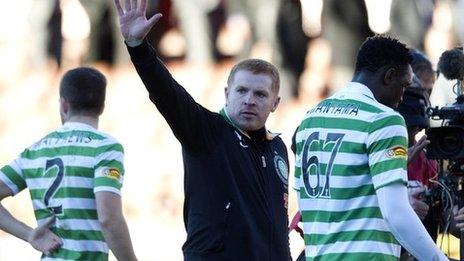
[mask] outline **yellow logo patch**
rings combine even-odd
[[[400,146],[396,146],[386,151],[386,156],[389,158],[398,157],[402,157],[406,158],[407,156],[407,151],[404,147]]]
[[[105,176],[107,176],[108,177],[119,181],[121,175],[120,174],[118,169],[116,168],[108,168],[105,172]]]

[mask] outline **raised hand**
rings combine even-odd
[[[426,134],[419,139],[419,141],[408,149],[408,164],[410,164],[429,143],[430,145],[430,141],[428,140]]]
[[[162,14],[158,13],[154,15],[149,19],[147,20],[146,16],[147,0],[141,0],[140,7],[138,4],[138,0],[125,0],[125,10],[122,8],[120,0],[114,0],[118,12],[120,27],[123,36],[126,42],[133,41],[142,41],[151,29],[157,22],[162,16]]]
[[[37,250],[42,252],[46,255],[49,255],[60,248],[62,244],[62,240],[49,229],[53,225],[55,221],[55,217],[54,216],[47,219],[42,225],[31,231],[28,237],[28,242]]]

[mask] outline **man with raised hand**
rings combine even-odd
[[[123,147],[116,139],[98,130],[99,117],[103,111],[106,91],[106,77],[94,68],[81,67],[68,71],[63,77],[60,84],[60,114],[63,125],[23,151],[17,159],[0,169],[0,200],[6,197],[15,195],[25,188],[29,189],[36,217],[39,227],[34,230],[15,218],[0,204],[0,229],[28,242],[36,249],[43,252],[42,260],[108,260],[108,245],[118,260],[136,260],[125,220],[122,211],[120,191],[122,185],[124,172],[123,159]]]
[[[133,63],[149,94],[150,100],[154,103],[169,125],[182,146],[185,181],[184,221],[187,232],[187,239],[183,247],[184,260],[290,260],[288,237],[287,197],[288,159],[286,148],[281,138],[265,129],[265,123],[270,113],[276,110],[280,100],[278,94],[280,82],[278,72],[274,66],[267,62],[257,59],[244,60],[235,65],[230,72],[225,90],[226,106],[218,113],[212,112],[198,104],[172,76],[157,56],[155,50],[143,39],[162,15],[157,14],[147,20],[145,16],[147,1],[125,1],[124,11],[119,0],[114,0],[119,14],[121,32],[126,42]]]

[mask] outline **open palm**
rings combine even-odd
[[[143,40],[148,33],[151,29],[162,16],[160,13],[156,14],[149,19],[146,19],[147,0],[141,0],[140,6],[138,4],[138,0],[125,0],[125,9],[124,11],[121,5],[120,0],[115,0],[115,3],[118,13],[121,33],[126,41],[139,40]]]
[[[63,243],[61,239],[50,230],[50,227],[55,223],[55,217],[51,217],[46,220],[42,225],[31,231],[31,232],[28,238],[28,242],[36,249],[42,252],[46,255],[50,255],[53,252],[59,249]]]

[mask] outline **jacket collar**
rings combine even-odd
[[[222,108],[219,113],[224,119],[229,124],[236,129],[243,135],[250,139],[251,139],[250,135],[245,131],[241,129],[232,121],[230,117],[227,113],[225,109],[226,108]],[[271,132],[266,129],[266,138],[267,140],[271,140],[280,135],[280,133],[275,133]]]

